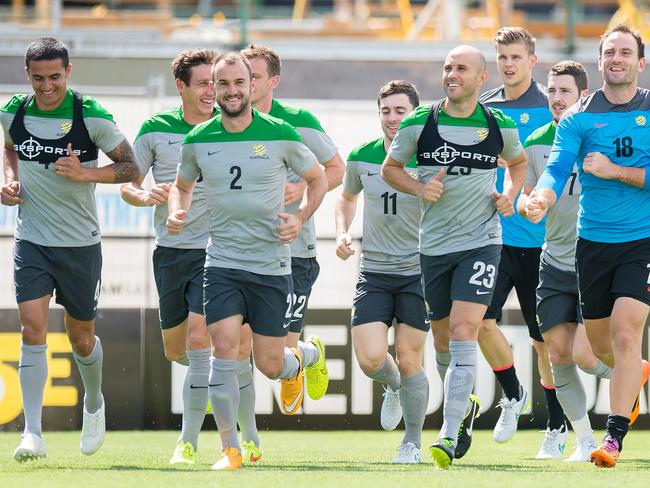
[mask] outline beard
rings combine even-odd
[[[250,97],[242,100],[240,104],[239,108],[232,110],[228,109],[224,101],[220,100],[217,100],[217,104],[218,104],[220,108],[222,113],[232,118],[237,117],[244,113],[247,110],[251,110]]]

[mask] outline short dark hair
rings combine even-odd
[[[583,65],[577,62],[570,60],[566,60],[559,62],[552,66],[549,73],[549,77],[554,76],[568,75],[573,77],[579,92],[581,92],[588,88],[588,80],[587,73]]]
[[[624,24],[618,24],[611,27],[605,31],[602,35],[600,39],[599,48],[599,57],[602,56],[602,49],[605,39],[612,34],[617,32],[629,34],[633,36],[636,41],[638,49],[638,59],[644,58],[645,47],[640,31],[636,29],[630,27]]]
[[[419,94],[415,85],[405,80],[392,80],[385,84],[379,91],[377,102],[378,106],[380,106],[382,100],[389,96],[400,94],[406,94],[413,108],[420,106],[419,105]]]
[[[62,42],[53,38],[40,38],[31,42],[27,48],[25,55],[25,67],[28,69],[31,61],[45,61],[61,59],[64,68],[67,68],[69,64],[69,54],[66,45]]]
[[[252,70],[248,59],[239,53],[235,52],[229,52],[222,54],[218,55],[214,60],[212,71],[213,71],[213,78],[214,76],[214,71],[216,66],[220,61],[224,61],[225,63],[230,65],[235,64],[238,62],[242,62],[247,69],[250,77],[252,80]]]
[[[535,46],[536,40],[526,29],[519,27],[502,27],[497,32],[494,41],[496,46],[501,45],[510,45],[520,43],[524,44],[530,56],[535,53]]]
[[[261,58],[265,60],[267,64],[267,70],[270,77],[275,76],[279,76],[281,73],[281,60],[275,51],[271,48],[266,46],[253,44],[250,44],[240,52],[247,60]]]
[[[171,65],[172,71],[175,79],[179,79],[185,83],[185,85],[189,85],[191,80],[191,68],[205,64],[212,65],[216,55],[214,51],[209,49],[197,49],[195,50],[186,50],[180,53],[172,60]]]

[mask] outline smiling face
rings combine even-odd
[[[211,117],[214,111],[215,93],[214,86],[212,80],[212,66],[209,64],[201,64],[191,68],[189,72],[189,84],[186,85],[182,80],[177,79],[177,85],[184,105],[196,115],[200,117]]]
[[[623,87],[636,84],[638,75],[645,67],[645,58],[639,58],[638,46],[636,40],[631,34],[623,32],[614,32],[603,40],[601,51],[598,61],[598,67],[603,75],[605,83],[611,87]]]
[[[448,54],[444,62],[442,79],[443,87],[448,99],[452,102],[459,103],[478,97],[480,88],[487,80],[487,73],[485,70],[479,54],[472,49],[466,49],[462,47],[453,50]]]
[[[529,84],[532,80],[532,69],[537,59],[535,54],[530,54],[526,46],[523,42],[508,44],[497,44],[496,48],[497,52],[497,69],[505,87],[516,87],[525,84]]]
[[[50,60],[30,61],[26,68],[26,72],[33,88],[36,104],[39,109],[45,111],[50,111],[55,109],[60,106],[66,95],[67,91],[67,81],[70,76],[72,67],[71,63],[65,68],[62,59],[54,59]]]
[[[223,59],[214,66],[213,74],[216,92],[217,102],[223,113],[230,117],[237,117],[246,111],[251,109],[250,105],[252,85],[251,82],[251,76],[247,68],[241,60],[231,63],[226,63]]]
[[[382,98],[379,103],[379,115],[381,127],[385,138],[388,142],[392,142],[399,128],[401,122],[414,108],[406,94],[399,93]]]

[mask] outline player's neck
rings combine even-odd
[[[255,102],[253,105],[254,108],[263,113],[269,113],[272,107],[273,97],[272,93],[267,96]]]
[[[637,83],[635,82],[628,85],[615,87],[604,83],[603,90],[603,94],[608,101],[616,105],[628,103],[634,98],[637,92]]]
[[[386,152],[387,154],[388,152],[392,142],[392,140],[384,136],[383,141],[383,145]]]
[[[191,125],[196,125],[206,121],[210,119],[214,114],[205,114],[194,110],[189,106],[183,103],[182,108],[182,116],[184,121]]]
[[[233,133],[237,133],[242,132],[248,128],[253,121],[253,117],[252,110],[246,110],[241,114],[235,117],[231,117],[222,112],[222,124],[224,128],[227,132]]]
[[[519,98],[528,91],[532,83],[532,77],[516,85],[510,86],[504,85],[504,94],[506,100],[515,100]]]
[[[462,102],[452,102],[447,98],[443,104],[443,108],[446,114],[452,117],[457,118],[468,118],[475,112],[477,103],[478,101],[476,97],[471,98]]]

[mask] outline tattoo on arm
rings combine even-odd
[[[106,154],[114,163],[108,166],[113,170],[115,178],[114,183],[123,183],[132,181],[139,176],[139,172],[131,145],[125,140],[113,150]]]

